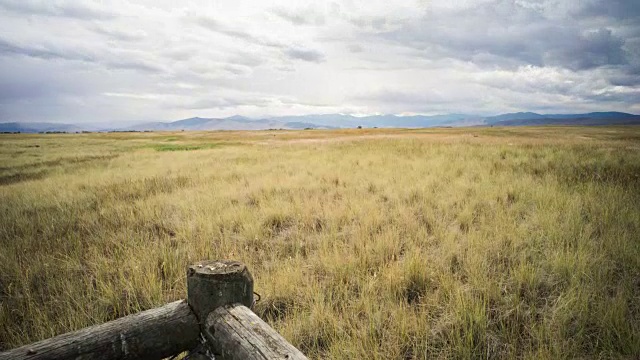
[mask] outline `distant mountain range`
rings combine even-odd
[[[290,129],[318,128],[320,126],[313,124],[300,121],[282,121],[275,119],[252,119],[236,115],[228,118],[201,118],[197,117],[170,122],[156,122],[140,124],[123,129],[127,130],[146,131],[144,130],[163,131],[196,130],[248,130],[281,129],[279,128]]]
[[[109,131],[170,131],[193,130],[250,130],[281,129],[354,128],[360,126],[366,128],[380,127],[391,128],[408,128],[478,126],[528,126],[551,125],[640,125],[640,115],[617,112],[598,112],[582,114],[541,114],[529,112],[519,112],[486,117],[466,114],[452,114],[429,116],[422,115],[406,116],[389,115],[357,116],[342,114],[303,115],[253,119],[237,115],[225,118],[203,118],[197,117],[170,122],[149,122],[126,127],[114,127],[78,124],[38,123],[23,122],[0,123],[0,132],[22,132],[27,133],[50,132]]]

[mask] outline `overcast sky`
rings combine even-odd
[[[36,121],[81,122],[172,120],[194,116],[219,117],[239,114],[254,117],[278,115],[333,113],[369,114],[384,113],[407,114],[469,113],[490,114],[518,111],[554,113],[615,110],[640,113],[640,0],[429,0],[415,1],[371,0],[319,1],[163,0],[112,1],[50,0],[0,0],[0,121]]]

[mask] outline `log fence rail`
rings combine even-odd
[[[218,260],[199,262],[187,268],[187,299],[174,302],[160,307],[124,317],[113,321],[68,333],[0,353],[0,360],[89,359],[162,359],[190,351],[188,358],[226,360],[263,360],[267,359],[298,360],[307,359],[303,354],[250,310],[254,304],[253,279],[245,265],[236,261]]]

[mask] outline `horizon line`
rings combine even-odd
[[[611,110],[611,111],[570,112],[560,112],[546,113],[531,111],[520,111],[495,113],[492,115],[485,115],[462,113],[441,113],[430,115],[423,113],[414,113],[410,114],[396,113],[374,113],[368,114],[346,113],[337,112],[335,113],[311,113],[300,115],[284,115],[262,116],[248,116],[237,114],[221,117],[209,117],[195,116],[172,120],[115,120],[68,122],[61,122],[54,120],[19,120],[9,121],[1,120],[0,124],[17,123],[44,123],[73,125],[78,124],[98,124],[116,122],[123,124],[128,123],[137,123],[141,124],[150,123],[169,123],[186,120],[197,119],[203,119],[212,120],[216,119],[223,120],[235,118],[244,118],[250,120],[265,120],[292,117],[323,116],[337,115],[344,116],[350,116],[356,118],[363,118],[379,116],[394,116],[400,118],[416,117],[419,116],[426,117],[449,116],[464,116],[482,118],[480,119],[505,115],[525,114],[546,115],[582,115],[604,113],[616,113],[636,116],[640,116],[639,114],[629,112]]]

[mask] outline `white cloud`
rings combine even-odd
[[[236,114],[254,116],[336,112],[367,113],[430,113],[447,112],[494,113],[508,111],[561,111],[606,110],[638,111],[637,96],[640,91],[640,33],[639,8],[634,1],[524,0],[407,1],[355,0],[310,3],[305,1],[262,1],[150,0],[126,1],[0,0],[0,121],[59,121],[164,120],[195,116],[226,116]]]

